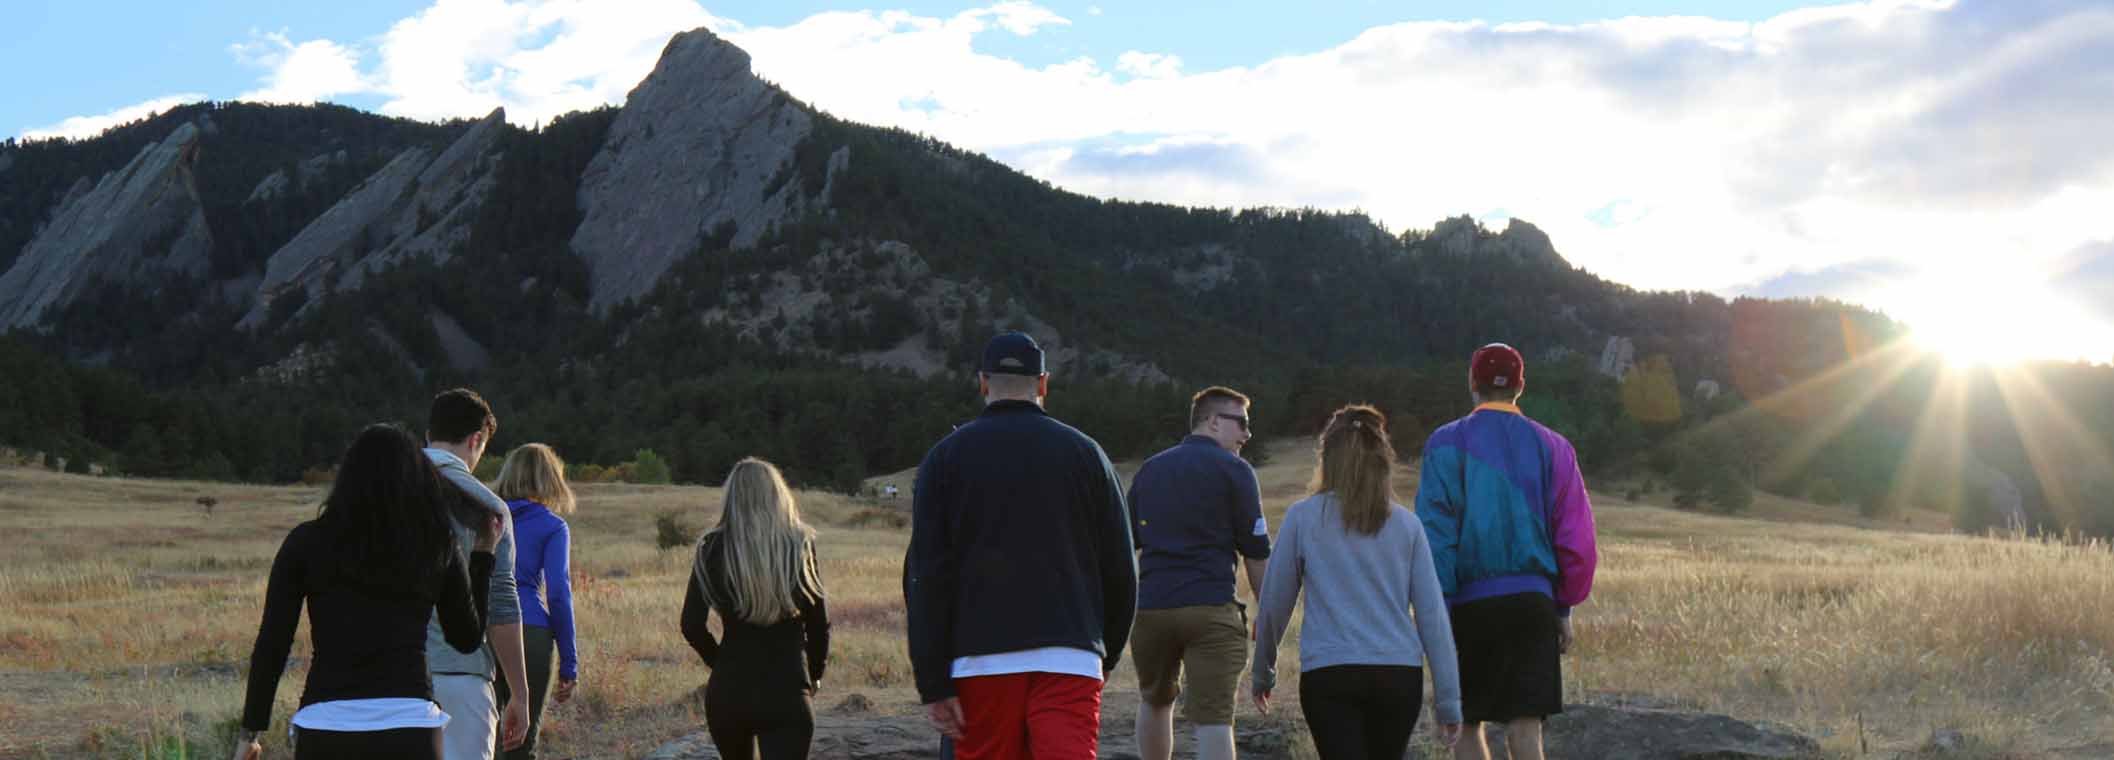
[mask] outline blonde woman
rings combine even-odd
[[[1403,757],[1422,706],[1424,669],[1430,671],[1440,741],[1451,746],[1461,733],[1462,707],[1455,648],[1446,605],[1424,530],[1412,512],[1394,501],[1391,483],[1394,455],[1383,414],[1368,405],[1342,407],[1331,417],[1320,438],[1319,459],[1309,496],[1288,508],[1264,576],[1252,674],[1254,700],[1266,709],[1273,687],[1277,648],[1303,589],[1307,611],[1300,635],[1300,703],[1319,756],[1324,760],[1368,760]]]
[[[814,531],[801,520],[795,499],[776,466],[750,457],[737,463],[726,478],[720,522],[699,540],[681,616],[681,631],[712,673],[706,687],[707,727],[721,756],[727,760],[751,760],[760,746],[762,760],[796,760],[806,757],[814,727],[810,700],[823,675],[829,647],[829,626],[814,548]],[[711,611],[720,615],[725,639],[716,641],[706,624]]]
[[[527,672],[529,725],[523,745],[504,753],[506,760],[533,760],[546,696],[550,691],[552,654],[555,646],[559,666],[557,688],[551,698],[561,704],[573,697],[579,678],[575,625],[569,580],[569,526],[560,515],[573,513],[577,501],[564,475],[564,464],[551,447],[540,443],[529,443],[511,451],[504,462],[495,491],[505,501],[512,514],[516,540],[515,578],[522,606],[522,639]],[[497,683],[502,704],[508,699],[503,683]]]

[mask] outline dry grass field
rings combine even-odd
[[[1570,700],[1670,703],[1789,724],[1819,737],[1829,752],[1845,757],[1914,750],[1936,729],[1960,730],[1971,739],[1967,757],[2033,757],[2046,750],[2114,741],[2114,555],[2105,547],[1955,536],[1929,531],[1943,519],[1914,516],[1910,525],[1860,526],[1833,510],[1763,499],[1748,518],[1718,518],[1619,501],[1612,490],[1596,494],[1604,555],[1596,593],[1576,617],[1581,644],[1565,665]],[[192,757],[222,757],[236,717],[268,563],[286,529],[314,515],[321,489],[61,476],[29,468],[0,471],[0,757],[175,757],[169,747],[188,746]],[[703,725],[700,710],[688,697],[706,676],[676,630],[688,552],[656,549],[655,515],[678,511],[694,530],[715,521],[719,492],[708,487],[587,486],[573,528],[583,681],[579,697],[550,714],[544,740],[550,757],[633,757]],[[802,506],[819,530],[837,639],[823,702],[863,693],[883,711],[913,711],[899,591],[908,474],[898,474],[904,500],[889,505],[805,492]],[[1272,520],[1301,493],[1312,459],[1301,442],[1280,442],[1262,476]],[[298,697],[307,649],[304,631],[281,689],[270,753],[283,748],[283,726]],[[1287,640],[1279,695],[1296,695],[1296,644]],[[211,517],[194,501],[202,495],[219,499]],[[1111,688],[1135,690],[1127,666]]]

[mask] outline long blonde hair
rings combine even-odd
[[[1392,484],[1392,468],[1396,457],[1388,435],[1386,418],[1379,410],[1368,405],[1348,405],[1335,412],[1321,434],[1317,453],[1318,462],[1309,486],[1311,494],[1333,493],[1344,525],[1350,532],[1365,536],[1375,535],[1387,521],[1391,504],[1395,499]]]
[[[576,498],[564,475],[564,463],[550,446],[539,443],[528,443],[513,449],[505,458],[494,492],[503,499],[514,500],[526,499],[536,501],[560,514],[571,514],[576,508]]]
[[[795,498],[777,467],[761,459],[746,458],[737,463],[726,478],[720,524],[699,539],[692,572],[708,603],[755,625],[769,625],[797,616],[802,602],[824,598],[812,547],[814,531],[801,519]],[[720,546],[720,564],[729,598],[717,600],[707,567],[707,545],[716,536]]]

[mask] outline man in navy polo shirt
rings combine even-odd
[[[1190,435],[1179,444],[1149,459],[1134,478],[1129,500],[1134,512],[1133,532],[1140,555],[1139,609],[1133,633],[1133,651],[1142,695],[1136,730],[1142,760],[1166,760],[1172,756],[1173,710],[1185,669],[1189,688],[1183,716],[1194,726],[1199,760],[1233,760],[1235,748],[1232,721],[1238,680],[1247,662],[1248,635],[1244,610],[1235,598],[1235,558],[1242,558],[1251,592],[1258,597],[1271,547],[1255,472],[1237,453],[1249,439],[1249,398],[1226,387],[1210,387],[1192,396]]]
[[[913,491],[912,533],[904,570],[909,646],[917,688],[935,726],[954,741],[956,759],[1031,758],[1038,760],[1090,760],[1097,755],[1102,681],[1121,658],[1136,607],[1136,566],[1123,491],[1111,462],[1093,439],[1048,415],[1041,404],[1049,389],[1042,350],[1028,335],[1015,332],[997,336],[986,348],[978,375],[985,411],[934,445],[919,468]]]

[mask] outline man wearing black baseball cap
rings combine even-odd
[[[1041,405],[1049,387],[1042,349],[1026,333],[1010,332],[995,337],[985,348],[978,375],[986,410],[936,444],[920,465],[914,488],[912,535],[903,573],[910,651],[917,689],[936,728],[954,740],[957,759],[1018,758],[1089,760],[1097,755],[1102,681],[1116,666],[1129,635],[1136,599],[1136,567],[1125,497],[1111,462],[1093,439],[1051,417]]]

